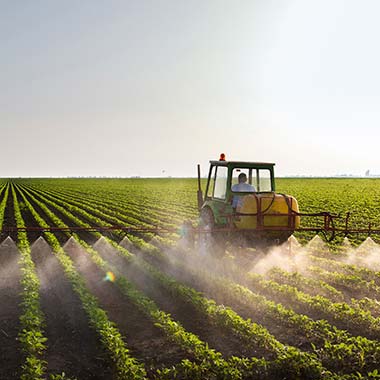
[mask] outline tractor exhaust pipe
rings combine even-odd
[[[198,209],[200,211],[204,201],[203,199],[203,195],[201,187],[201,183],[200,168],[200,164],[197,165],[198,177],[198,189],[197,193]]]

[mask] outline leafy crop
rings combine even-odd
[[[14,222],[17,227],[38,227],[46,229],[44,235],[87,315],[88,323],[96,332],[119,379],[283,379],[372,379],[380,378],[380,267],[375,260],[376,244],[365,250],[353,250],[367,237],[362,235],[349,236],[352,246],[344,246],[343,235],[325,247],[311,244],[301,248],[308,261],[306,266],[288,271],[274,265],[265,274],[247,273],[236,264],[234,249],[227,251],[231,255],[215,265],[198,252],[192,252],[179,246],[180,226],[185,219],[197,225],[196,181],[192,179],[17,179],[0,181],[0,225]],[[188,355],[165,367],[151,359],[137,360],[135,348],[121,332],[86,285],[86,274],[81,274],[62,246],[69,237],[73,237],[80,248],[105,275],[111,271],[115,278],[112,287],[145,317],[162,331],[174,347],[179,347]],[[329,211],[343,216],[350,210],[350,220],[356,227],[365,228],[371,220],[373,227],[379,214],[380,181],[369,179],[278,179],[277,191],[294,195],[298,200],[301,212]],[[67,371],[50,375],[45,357],[49,343],[44,332],[46,321],[40,306],[40,284],[31,255],[32,231],[20,230],[12,235],[20,252],[22,292],[19,339],[23,352],[22,379],[60,379],[73,378]],[[105,257],[92,243],[102,237],[127,268],[135,268],[147,283],[157,286],[170,301],[188,305],[204,319],[204,323],[222,336],[231,336],[253,352],[258,352],[257,357],[234,356],[216,348],[185,326],[191,315],[172,316],[165,308],[165,302],[159,303],[152,299],[119,267]],[[128,250],[120,243],[127,232],[115,230],[103,234],[95,228],[86,233],[75,228],[110,227],[116,225],[151,231],[128,233]],[[314,235],[300,232],[294,235],[303,243],[309,242]],[[65,233],[46,231],[51,227],[64,228]],[[312,226],[313,220],[304,219],[304,226]],[[344,217],[336,221],[337,226],[344,226]],[[371,253],[372,266],[366,261]],[[9,211],[10,197],[13,205]]]

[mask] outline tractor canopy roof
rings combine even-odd
[[[219,161],[214,160],[210,160],[210,164],[214,166],[226,166],[234,168],[234,167],[245,168],[272,168],[276,164],[274,163],[255,162],[237,161],[229,161],[217,160]]]

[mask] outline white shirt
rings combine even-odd
[[[254,192],[256,191],[255,187],[247,183],[240,183],[233,185],[231,189],[234,192]],[[232,207],[235,208],[241,203],[241,196],[234,196],[233,198]]]

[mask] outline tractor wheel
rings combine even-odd
[[[223,257],[225,253],[225,240],[223,235],[221,232],[215,231],[216,226],[214,216],[212,210],[208,208],[205,208],[201,210],[200,220],[201,228],[200,236],[199,237],[200,245],[205,252],[217,258]]]

